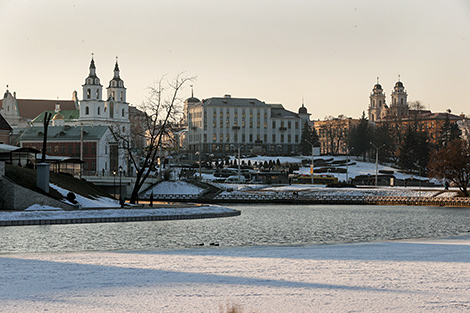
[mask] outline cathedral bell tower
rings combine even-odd
[[[114,76],[110,81],[107,90],[108,99],[112,99],[117,102],[126,102],[126,89],[124,86],[124,82],[120,77],[120,72],[117,60],[116,61],[114,71]]]
[[[93,121],[99,120],[103,118],[101,113],[103,104],[102,97],[102,86],[98,77],[96,73],[96,69],[95,62],[92,56],[91,62],[89,68],[89,76],[85,79],[85,83],[82,87],[82,99],[80,102],[79,111],[80,109],[80,115],[79,119],[82,121],[87,121],[91,123]]]
[[[382,87],[379,83],[379,78],[377,78],[377,84],[375,85],[374,86],[369,98],[370,98],[369,110],[369,122],[373,123],[378,120],[383,118],[385,116],[387,107],[385,101],[385,95],[383,91]]]
[[[390,106],[391,114],[398,117],[401,116],[409,114],[409,110],[407,102],[407,94],[404,87],[403,83],[400,80],[400,75],[399,78],[394,87],[394,89],[391,95],[392,102]]]

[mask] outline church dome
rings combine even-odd
[[[60,112],[58,113],[57,113],[53,116],[52,120],[65,120],[65,118]]]
[[[307,108],[302,104],[303,105],[299,108],[298,113],[299,114],[307,114],[308,112],[307,113]]]
[[[396,82],[395,87],[403,88],[404,86],[402,82],[401,81],[397,81],[399,82]]]
[[[374,87],[374,89],[382,89],[382,86],[380,84],[376,84]]]
[[[197,98],[192,96],[192,97],[189,98],[184,101],[187,103],[198,103],[201,101]]]

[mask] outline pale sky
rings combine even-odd
[[[408,94],[408,101],[418,100],[433,111],[444,111],[449,108],[455,113],[470,114],[470,0],[236,0],[188,0],[108,1],[86,0],[75,1],[59,0],[0,0],[0,86],[16,92],[19,99],[71,99],[72,91],[77,90],[82,99],[81,86],[87,76],[90,59],[93,52],[99,78],[105,88],[112,77],[115,59],[118,55],[121,74],[127,88],[128,102],[136,106],[146,99],[148,86],[165,74],[172,78],[181,71],[198,78],[194,83],[194,93],[199,99],[224,96],[257,98],[268,103],[282,103],[287,109],[297,111],[303,101],[314,119],[342,114],[357,118],[368,108],[370,93],[378,77],[390,103],[390,94],[399,74]],[[189,86],[181,95],[188,98],[191,92]]]

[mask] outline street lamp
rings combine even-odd
[[[201,153],[198,151],[194,154],[198,155],[199,169],[199,180],[202,181],[201,165]]]
[[[354,148],[349,149],[349,146],[348,148],[347,158],[346,162],[347,160],[346,165],[346,183],[350,182],[349,181],[348,172],[349,162],[349,158],[351,150],[354,150]]]
[[[311,162],[311,183],[313,186],[314,182],[314,144],[309,141],[305,139],[306,142],[311,145],[312,149]],[[315,143],[317,143],[316,141]]]
[[[116,170],[114,170],[113,173],[114,178],[113,185],[113,195],[116,200],[116,185],[115,187],[116,183]]]
[[[370,143],[376,150],[376,162],[375,179],[375,186],[377,186],[378,169],[378,157],[379,149],[385,146],[385,144],[383,144],[383,145],[379,147],[375,146],[371,141]]]
[[[119,190],[120,194],[119,198],[121,203],[122,203],[122,174],[123,170],[122,166],[119,166]]]
[[[240,151],[242,147],[246,145],[246,144],[242,145],[239,145],[237,149],[238,151],[238,162],[237,160],[238,168],[238,183],[242,182],[241,181],[241,160]],[[235,145],[231,144],[232,149],[235,147],[233,146]]]

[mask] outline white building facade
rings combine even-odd
[[[247,98],[232,98],[229,94],[222,97],[205,99],[198,102],[189,102],[187,106],[187,114],[188,130],[187,137],[188,149],[190,153],[200,152],[204,154],[225,155],[239,150],[244,153],[265,154],[286,154],[295,153],[299,150],[302,128],[302,117],[298,114],[285,109],[279,104],[268,104],[257,99]]]

